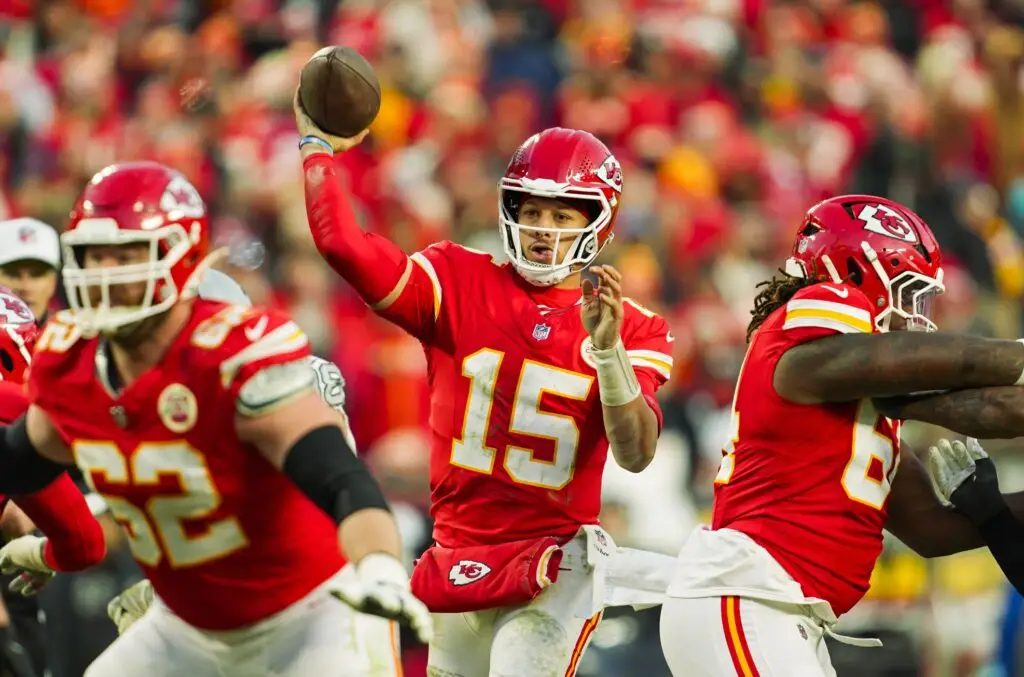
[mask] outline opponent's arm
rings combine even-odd
[[[901,443],[900,467],[893,480],[889,501],[886,529],[919,555],[927,558],[945,556],[981,547],[986,544],[978,531],[967,517],[942,504],[935,495],[925,467],[906,444]]]
[[[1021,342],[989,339],[953,334],[896,331],[883,334],[847,333],[827,336],[789,348],[779,359],[774,375],[774,387],[780,395],[793,402],[806,403],[849,401],[872,397],[885,397],[917,392],[1016,385],[1020,383],[1024,374],[1024,346]]]
[[[874,401],[880,411],[891,418],[920,421],[935,424],[968,436],[988,439],[997,438],[1008,439],[1024,436],[1024,388],[1017,386],[1004,386],[1000,387],[976,388],[929,395],[881,399]]]
[[[954,506],[973,523],[1007,578],[1018,591],[1024,591],[1024,524],[1010,508],[1008,498],[1000,494],[996,470],[991,460],[977,441],[969,438],[966,442],[941,440],[929,450],[928,469],[930,479],[940,500]]]

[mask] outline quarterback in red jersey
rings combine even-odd
[[[695,530],[682,550],[662,615],[662,643],[673,674],[689,676],[783,674],[834,675],[824,639],[837,619],[865,595],[886,528],[924,556],[949,554],[983,544],[966,519],[940,505],[917,458],[900,447],[899,422],[883,415],[874,399],[909,393],[1024,383],[1024,346],[1018,343],[935,333],[931,303],[943,290],[940,251],[927,225],[915,213],[892,201],[870,196],[840,196],[819,203],[807,213],[782,277],[771,280],[755,300],[748,349],[734,395],[731,432],[716,479],[713,525]],[[840,638],[856,644],[872,641]]]
[[[76,462],[127,531],[133,553],[160,597],[148,613],[89,667],[88,677],[184,674],[366,675],[369,668],[352,647],[338,645],[353,616],[332,594],[359,610],[409,620],[418,631],[429,636],[430,615],[409,591],[396,526],[373,479],[349,449],[337,413],[319,397],[308,361],[309,342],[295,323],[273,312],[195,298],[200,279],[210,264],[206,208],[196,191],[181,174],[155,163],[131,163],[107,167],[89,181],[61,238],[66,260],[63,276],[71,310],[51,318],[38,341],[28,384],[30,411],[4,432],[4,456],[37,460],[24,483],[43,478],[54,463]],[[357,580],[341,585],[335,579],[343,564],[339,543],[357,568]]]
[[[418,561],[412,587],[435,613],[436,634],[428,656],[431,674],[528,676],[573,675],[603,607],[598,559],[612,544],[598,526],[603,468],[609,447],[618,464],[637,473],[653,459],[662,416],[654,394],[670,375],[672,336],[663,318],[621,296],[620,274],[609,266],[592,266],[598,287],[581,275],[612,237],[622,189],[622,168],[603,143],[584,131],[556,128],[532,136],[516,151],[499,186],[499,230],[510,262],[498,265],[489,255],[445,241],[408,256],[389,240],[361,231],[335,170],[332,153],[349,149],[362,140],[330,137],[305,116],[296,97],[296,116],[304,159],[307,210],[314,239],[325,260],[379,313],[423,342],[431,385],[431,487],[435,545]]]

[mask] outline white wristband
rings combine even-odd
[[[357,572],[360,578],[365,581],[384,582],[407,588],[409,587],[409,575],[402,562],[393,556],[385,553],[377,552],[365,556],[356,563]]]
[[[640,386],[623,343],[620,338],[612,348],[600,350],[595,348],[591,353],[594,360],[598,379],[599,393],[602,404],[609,406],[621,406],[633,401],[640,396]]]
[[[1024,368],[1022,371],[1014,385],[1019,386],[1024,386]],[[1017,339],[1017,342],[1024,345],[1024,338],[1020,338],[1022,339]]]

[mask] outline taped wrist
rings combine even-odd
[[[350,515],[360,510],[370,508],[389,509],[378,484],[348,444],[340,428],[332,424],[312,430],[294,444],[284,460],[283,471],[309,499],[339,524]]]
[[[602,404],[609,406],[621,406],[627,404],[640,396],[641,392],[640,386],[623,343],[620,338],[612,348],[600,350],[595,348],[591,353],[594,360],[597,374],[600,398]]]

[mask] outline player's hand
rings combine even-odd
[[[20,573],[8,586],[12,592],[25,596],[31,596],[40,591],[56,574],[45,562],[44,554],[47,538],[29,534],[15,539],[0,548],[0,572],[7,574]]]
[[[967,438],[966,442],[943,439],[929,449],[928,470],[934,491],[941,502],[956,508],[977,524],[982,524],[1006,507],[999,488],[997,475],[993,462],[975,438]]]
[[[333,135],[319,128],[313,120],[309,118],[302,106],[297,87],[293,100],[293,107],[297,129],[301,137],[314,136],[322,139],[328,142],[335,152],[344,152],[360,144],[369,133],[369,129],[363,131],[353,137],[346,138]],[[311,145],[312,149],[319,146]]]
[[[624,315],[624,311],[621,284],[622,276],[616,269],[610,266],[597,265],[587,269],[597,277],[598,284],[596,290],[592,281],[584,279],[582,286],[582,302],[581,314],[583,325],[590,335],[594,348],[601,350],[612,348],[620,338]]]
[[[154,600],[154,590],[148,579],[143,580],[128,588],[108,603],[107,612],[109,617],[117,627],[119,635],[124,633],[127,629],[144,615]]]
[[[330,591],[332,595],[361,613],[389,618],[409,625],[423,644],[429,643],[432,636],[432,618],[428,609],[410,590],[408,574],[400,561],[387,554],[376,553],[365,556],[357,565],[358,580],[350,583],[336,583]]]

